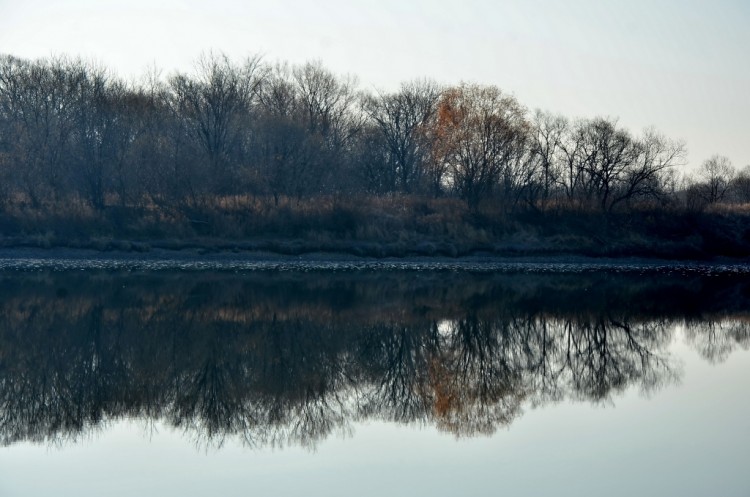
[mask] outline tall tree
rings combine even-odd
[[[261,84],[263,76],[259,56],[248,58],[243,64],[238,65],[229,60],[226,55],[208,54],[200,58],[197,64],[197,73],[194,78],[184,74],[178,74],[171,78],[170,85],[172,91],[174,109],[185,122],[189,133],[198,142],[209,167],[212,179],[220,181],[219,189],[231,189],[232,166],[236,165],[236,154],[244,132],[255,94]]]
[[[338,192],[342,186],[342,179],[353,172],[346,169],[350,164],[353,140],[362,128],[364,120],[358,101],[357,80],[352,76],[337,76],[317,61],[292,68],[292,75],[302,112],[302,121],[308,130],[307,147],[318,148],[313,156],[314,161],[305,166],[311,186],[315,187],[319,192]]]
[[[41,206],[43,198],[57,197],[63,190],[67,175],[65,161],[73,130],[74,106],[81,74],[71,69],[71,64],[63,58],[30,62],[5,55],[0,62],[0,112],[6,129],[14,138],[6,140],[6,153],[9,161],[15,165],[14,182],[35,206]]]
[[[364,104],[369,117],[375,124],[383,138],[383,142],[386,147],[385,151],[382,177],[387,178],[388,190],[394,191],[411,192],[417,189],[425,176],[426,164],[430,156],[429,125],[437,108],[437,103],[440,96],[440,87],[433,82],[425,81],[416,81],[411,83],[403,84],[399,92],[368,97]]]
[[[529,145],[530,163],[534,176],[534,191],[531,196],[534,202],[538,199],[542,206],[545,206],[554,194],[557,187],[563,179],[564,173],[564,153],[565,139],[570,127],[569,122],[565,117],[538,110],[533,114],[532,129]]]
[[[710,204],[721,202],[726,197],[733,180],[736,174],[735,170],[730,161],[726,156],[714,155],[701,164],[698,176],[702,181],[699,189],[699,193],[703,200]]]
[[[603,118],[598,118],[580,123],[580,131],[582,138],[580,166],[584,174],[586,194],[592,200],[599,205],[602,210],[609,210],[618,193],[617,189],[629,169],[637,160],[637,147],[629,132],[618,127],[616,121]]]
[[[446,90],[442,95],[439,105],[437,127],[435,135],[438,140],[437,149],[441,152],[437,160],[446,165],[451,186],[471,207],[476,207],[481,200],[490,196],[497,187],[500,181],[524,152],[529,129],[524,109],[514,97],[505,94],[493,86],[464,85]]]

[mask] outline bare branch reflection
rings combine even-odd
[[[7,445],[19,442],[68,443],[97,432],[110,422],[128,417],[163,423],[182,430],[202,446],[220,446],[230,438],[254,447],[299,445],[310,447],[334,433],[350,434],[355,422],[374,419],[435,427],[460,437],[491,433],[521,417],[523,408],[568,400],[597,403],[613,401],[629,387],[651,392],[679,379],[679,367],[667,350],[678,328],[684,328],[688,342],[708,361],[723,361],[737,348],[749,348],[748,283],[738,278],[700,278],[582,275],[550,275],[278,274],[122,274],[13,273],[0,278],[0,443]]]

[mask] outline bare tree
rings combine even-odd
[[[191,134],[198,142],[207,161],[213,178],[223,177],[223,181],[228,180],[227,174],[235,161],[233,156],[242,140],[242,136],[254,97],[262,81],[262,74],[259,57],[250,57],[242,65],[236,65],[224,55],[208,54],[199,59],[197,65],[197,74],[195,78],[180,73],[171,78],[170,85],[173,95],[174,110],[184,119]]]
[[[732,182],[731,189],[734,200],[739,203],[746,203],[750,202],[750,164],[738,172]]]
[[[259,122],[256,134],[255,156],[258,161],[258,168],[265,186],[273,196],[277,206],[281,195],[294,196],[298,199],[309,193],[319,190],[321,179],[318,168],[312,167],[319,163],[319,143],[310,137],[305,127],[297,120],[288,117],[270,114],[266,114]]]
[[[365,190],[378,195],[383,195],[394,191],[396,183],[396,172],[392,167],[388,144],[380,129],[374,123],[370,122],[363,126],[355,143],[353,159],[357,165],[353,180],[361,185]]]
[[[352,148],[353,140],[363,127],[364,115],[359,104],[356,78],[352,76],[337,76],[316,61],[292,68],[292,75],[302,111],[302,120],[308,131],[308,145],[317,148],[313,161],[304,168],[309,172],[309,185],[320,192],[335,193],[341,190],[344,177],[351,174],[349,159]]]
[[[697,192],[702,199],[709,204],[718,203],[725,199],[736,173],[734,168],[728,158],[720,155],[714,155],[702,163],[699,170],[698,175],[700,179]]]
[[[529,147],[531,166],[534,170],[539,191],[538,197],[544,207],[554,193],[555,188],[563,179],[564,169],[561,155],[564,155],[563,149],[565,142],[566,135],[569,131],[569,121],[562,116],[537,110],[533,116],[532,131]]]
[[[620,189],[625,178],[637,160],[638,152],[635,142],[629,133],[625,130],[617,127],[616,121],[602,118],[598,118],[581,123],[582,144],[580,160],[580,166],[584,174],[585,182],[585,190],[588,197],[598,203],[601,209],[605,211],[612,209],[621,194]]]
[[[425,170],[429,155],[429,123],[435,112],[441,88],[436,84],[428,81],[416,81],[411,83],[403,84],[399,92],[367,97],[364,103],[367,112],[381,134],[386,147],[384,167],[388,170],[382,175],[391,181],[389,190],[410,192],[418,188],[425,174]]]
[[[14,181],[36,207],[41,206],[43,198],[57,197],[63,190],[66,178],[65,159],[73,128],[73,108],[80,74],[70,70],[67,59],[44,60],[31,62],[7,56],[0,59],[0,112],[7,131],[14,137],[6,140],[6,153],[9,161],[15,164]]]
[[[357,81],[353,76],[338,78],[330,71],[323,67],[320,62],[314,62],[293,68],[292,74],[301,104],[304,110],[306,123],[310,132],[320,134],[329,150],[334,151],[339,151],[357,130],[362,118],[356,114],[357,95],[356,91]]]
[[[685,148],[682,142],[670,140],[652,129],[646,129],[641,137],[634,137],[627,131],[618,126],[616,120],[605,118],[598,118],[590,120],[582,120],[567,128],[560,120],[554,132],[555,142],[554,169],[557,173],[556,179],[562,187],[568,200],[583,206],[596,206],[603,211],[608,212],[623,204],[629,204],[636,200],[649,199],[653,200],[666,199],[670,171],[684,162]],[[536,146],[542,151],[537,153],[543,157],[543,152],[552,148]]]
[[[124,170],[124,162],[133,138],[128,117],[129,104],[127,97],[129,91],[126,86],[103,68],[80,62],[70,65],[68,69],[71,73],[79,75],[76,89],[77,97],[75,102],[74,125],[72,139],[73,155],[70,160],[71,175],[77,190],[94,208],[101,209],[105,207],[107,194],[115,190],[122,192],[116,185],[122,186]]]
[[[585,126],[584,121],[578,121],[568,126],[559,147],[559,159],[562,171],[558,181],[563,190],[568,201],[571,205],[580,204],[583,200],[585,196],[585,176],[582,161],[583,147],[585,139]]]
[[[670,140],[652,129],[647,129],[641,138],[636,141],[635,145],[636,159],[625,172],[622,179],[622,183],[610,203],[610,210],[622,202],[627,202],[638,199],[650,199],[666,201],[668,197],[668,188],[669,174],[676,167],[684,164],[686,150],[683,142]]]
[[[350,138],[358,125],[354,116],[354,105],[355,101],[354,80],[350,78],[340,79],[317,63],[292,68],[285,64],[277,64],[268,73],[258,92],[261,110],[254,129],[255,137],[255,157],[263,184],[272,193],[277,204],[281,194],[300,198],[309,194],[330,190],[339,179],[341,166],[349,152]]]
[[[181,129],[177,115],[170,110],[170,91],[159,70],[155,68],[149,71],[127,97],[130,117],[132,121],[132,146],[130,150],[130,163],[127,170],[122,172],[125,177],[122,181],[129,184],[131,202],[143,202],[147,200],[167,209],[184,196],[183,185],[192,181],[184,171],[185,163],[180,159]]]
[[[525,144],[529,131],[529,125],[525,117],[525,109],[511,96],[503,94],[496,86],[464,85],[444,91],[439,104],[439,124],[434,136],[442,142],[436,145],[441,152],[440,160],[447,165],[450,185],[470,206],[475,207],[495,190],[503,176],[525,150]]]

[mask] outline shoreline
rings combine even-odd
[[[345,252],[311,251],[294,255],[262,250],[223,250],[192,247],[177,250],[157,247],[145,251],[60,247],[5,247],[0,247],[0,270],[55,269],[118,269],[154,271],[165,270],[299,270],[307,271],[406,270],[441,270],[485,272],[524,272],[665,271],[686,270],[691,272],[706,268],[719,272],[750,273],[750,260],[743,258],[716,257],[703,259],[687,259],[647,257],[633,255],[617,257],[567,253],[527,253],[523,254],[479,253],[457,257],[414,255],[399,257],[360,256]]]

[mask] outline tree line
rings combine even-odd
[[[391,93],[362,91],[355,77],[336,75],[317,61],[298,65],[267,63],[255,56],[238,63],[221,54],[206,54],[198,60],[193,73],[175,73],[164,79],[156,69],[137,82],[127,82],[99,64],[63,57],[27,61],[10,55],[0,56],[0,201],[38,208],[53,208],[62,201],[77,200],[98,211],[111,206],[155,206],[174,213],[239,197],[264,197],[278,206],[280,199],[405,195],[458,198],[472,208],[489,203],[510,211],[521,209],[543,210],[560,206],[611,211],[643,204],[686,204],[700,207],[724,201],[750,202],[750,168],[738,173],[724,156],[708,158],[695,178],[681,178],[676,167],[685,163],[685,145],[650,129],[636,136],[611,118],[571,119],[543,111],[529,112],[516,98],[494,86],[465,83],[448,87],[426,80],[407,82]]]

